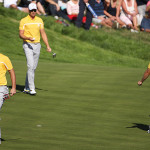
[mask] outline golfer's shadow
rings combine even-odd
[[[16,88],[16,90],[21,92],[24,91],[25,86],[23,85],[18,85],[17,83]],[[37,90],[48,91],[48,90],[41,89],[36,87]],[[9,86],[9,88],[12,88],[12,86]]]
[[[133,123],[134,125],[130,127],[125,127],[128,128],[138,128],[145,131],[149,130],[149,125],[138,123]]]
[[[22,139],[20,138],[12,139],[8,139],[6,140],[2,138],[0,138],[1,142],[10,141],[14,141]]]
[[[2,142],[7,140],[4,140],[6,139],[1,138],[0,139]]]

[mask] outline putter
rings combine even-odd
[[[52,57],[55,58],[56,56],[56,52],[55,54],[52,50],[51,53],[52,51]],[[42,48],[46,49],[47,48],[42,46]]]
[[[53,54],[53,58],[57,57],[56,56],[56,53],[52,52]]]

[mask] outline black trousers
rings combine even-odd
[[[86,10],[86,5],[83,0],[80,0],[79,5],[79,13],[76,21],[75,24],[77,27],[81,27],[82,25],[82,21],[84,14],[85,8]],[[87,7],[86,18],[86,22],[84,26],[85,29],[88,30],[89,30],[92,22],[93,15],[92,14],[88,9]],[[93,8],[95,0],[89,0],[89,3],[91,6]]]

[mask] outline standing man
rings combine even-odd
[[[20,22],[19,33],[20,38],[23,39],[23,47],[26,57],[28,70],[27,71],[26,79],[25,83],[25,87],[24,92],[34,95],[36,94],[34,80],[35,75],[35,71],[37,66],[40,54],[41,45],[40,42],[40,34],[47,48],[47,51],[51,53],[51,49],[49,45],[47,36],[44,29],[44,24],[42,19],[36,16],[37,7],[36,4],[32,3],[30,3],[28,7],[29,9],[29,15],[21,20]]]
[[[16,79],[14,70],[11,62],[9,58],[6,56],[0,53],[0,110],[1,110],[3,103],[6,98],[9,98],[9,93],[7,85],[6,75],[6,71],[8,71],[9,72],[12,84],[12,88],[10,92],[12,97],[16,92]]]
[[[139,82],[138,80],[138,85],[141,86],[144,81],[149,77],[150,73],[150,62],[146,71],[145,71],[143,76],[141,80]]]
[[[95,0],[80,0],[79,3],[79,13],[75,24],[76,24],[77,27],[80,28],[82,24],[82,19],[84,15],[84,12],[86,7],[86,3],[88,3],[88,1],[91,6],[93,9],[95,2]],[[85,10],[87,10],[86,13],[86,18],[85,27],[84,25],[85,30],[89,30],[91,25],[93,16],[91,12],[87,9]]]

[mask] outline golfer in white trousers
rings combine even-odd
[[[26,79],[25,84],[24,92],[34,95],[36,94],[34,80],[36,67],[37,67],[40,54],[41,45],[40,42],[40,34],[47,48],[47,52],[51,52],[51,49],[49,45],[47,36],[44,29],[44,24],[42,19],[36,16],[37,7],[35,3],[30,3],[28,7],[29,9],[29,15],[22,19],[21,18],[19,29],[19,35],[22,40],[23,38],[23,47],[26,57],[28,70],[27,71]]]

